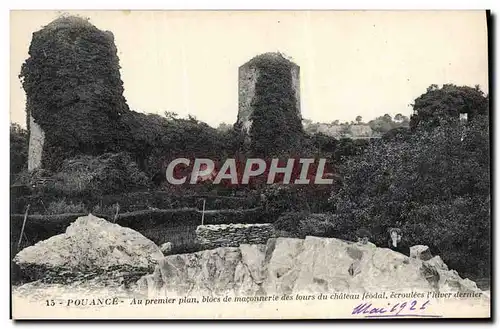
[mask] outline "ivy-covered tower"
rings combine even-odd
[[[40,167],[50,169],[57,168],[64,159],[80,154],[98,155],[107,152],[119,150],[127,136],[127,131],[121,122],[121,115],[130,112],[123,94],[123,83],[120,76],[120,67],[113,35],[110,31],[102,31],[90,23],[87,19],[75,16],[62,16],[33,34],[28,57],[21,67],[20,77],[27,97],[26,108],[29,133],[29,171]]]
[[[280,53],[265,53],[255,57],[239,68],[239,103],[237,124],[250,139],[254,153],[263,155],[282,154],[294,146],[294,141],[299,140],[302,133],[302,122],[300,106],[300,67]]]

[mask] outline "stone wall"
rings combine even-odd
[[[196,228],[196,240],[205,247],[211,248],[222,247],[237,247],[241,244],[266,244],[268,239],[275,237],[275,231],[272,224],[222,224],[218,225],[201,225]]]
[[[296,102],[297,115],[302,119],[301,112],[301,102],[300,97],[301,99],[300,92],[300,68],[298,65],[294,65],[291,69],[292,80],[292,84],[294,91]]]
[[[255,66],[244,65],[239,68],[239,108],[238,113],[237,122],[242,124],[242,128],[248,133],[251,124],[250,116],[252,111],[251,104],[253,98],[255,94],[255,85],[257,81],[259,73],[258,69]]]
[[[35,122],[33,117],[30,114],[29,121],[30,124],[29,129],[29,137],[28,160],[28,171],[31,171],[41,167],[42,159],[43,149],[45,138],[45,134],[41,127]]]

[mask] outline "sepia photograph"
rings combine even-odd
[[[491,13],[487,10],[437,11],[307,10],[10,10],[10,255],[11,319],[154,319],[158,320],[279,319],[381,320],[386,319],[491,319],[492,241],[490,75]]]

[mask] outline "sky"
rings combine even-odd
[[[223,122],[232,124],[236,121],[238,106],[238,68],[257,54],[279,51],[290,57],[300,68],[301,108],[302,117],[317,122],[352,121],[360,114],[365,122],[387,113],[394,115],[400,113],[409,116],[414,99],[424,93],[429,85],[451,83],[470,86],[479,85],[484,92],[488,92],[487,26],[485,11],[196,11],[67,11],[66,13],[88,17],[97,28],[113,32],[120,62],[125,97],[130,108],[138,112],[162,114],[166,111],[173,111],[184,117],[190,114],[215,127]],[[10,84],[11,121],[25,126],[25,94],[18,77],[21,66],[27,57],[32,34],[64,12],[56,11],[12,11],[10,18],[11,31]]]

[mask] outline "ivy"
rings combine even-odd
[[[32,41],[29,48],[29,57],[22,66],[19,76],[27,96],[27,125],[28,127],[30,114],[46,133],[46,137],[42,159],[43,167],[53,169],[61,164],[63,159],[78,154],[101,154],[108,151],[118,152],[120,143],[126,136],[127,130],[120,120],[121,115],[129,111],[123,93],[123,84],[119,73],[120,68],[113,33],[99,30],[85,19],[72,16],[68,17],[62,16],[33,34]]]
[[[247,64],[256,66],[259,72],[255,88],[255,95],[251,102],[252,112],[250,117],[252,124],[250,131],[251,143],[250,147],[255,156],[282,156],[297,152],[303,136],[303,129],[292,80],[292,71],[294,64],[279,54],[267,53],[254,58]]]

